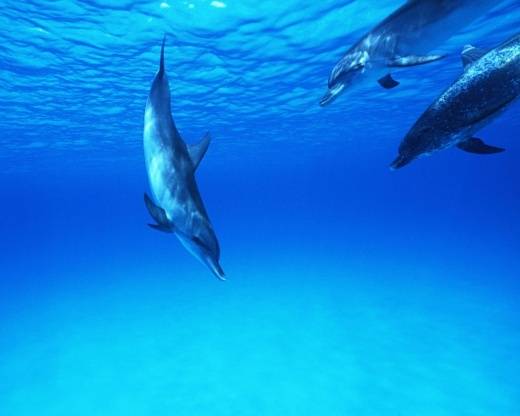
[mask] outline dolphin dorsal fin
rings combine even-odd
[[[486,51],[482,49],[474,47],[475,46],[469,45],[465,45],[461,54],[461,57],[464,68],[468,67],[471,64],[475,62],[481,58],[482,56],[486,54]]]
[[[162,44],[161,46],[160,63],[158,74],[162,75],[165,71],[164,62],[164,50],[165,46],[166,34],[164,34]]]
[[[188,150],[189,154],[194,166],[195,171],[196,170],[204,156],[209,146],[211,139],[209,132],[207,132],[198,143],[194,144],[188,146]]]

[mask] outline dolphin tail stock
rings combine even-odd
[[[188,146],[188,150],[189,154],[194,166],[194,170],[196,170],[207,151],[208,148],[211,141],[211,137],[208,131],[197,144],[193,144]]]
[[[162,232],[171,233],[175,230],[169,221],[163,208],[156,205],[145,192],[144,197],[145,204],[150,214],[157,224],[147,224],[152,228]]]
[[[489,145],[488,145],[482,140],[478,138],[473,137],[457,144],[457,147],[462,150],[469,153],[485,155],[488,154],[494,154],[504,152],[506,149]]]

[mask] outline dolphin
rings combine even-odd
[[[165,39],[163,39],[159,69],[153,81],[146,105],[144,119],[144,132],[143,136],[145,160],[149,183],[153,199],[145,193],[144,198],[146,206],[155,223],[148,225],[154,229],[168,233],[174,233],[189,252],[208,267],[218,279],[225,280],[224,273],[219,263],[220,257],[220,249],[218,241],[199,192],[194,174],[209,146],[210,137],[207,133],[197,145],[187,145],[180,136],[171,114],[170,90],[164,62],[164,53]]]
[[[399,149],[399,155],[391,165],[393,169],[401,168],[418,157],[454,146],[464,151],[477,154],[490,154],[502,152],[504,149],[486,144],[479,138],[474,137],[474,133],[488,124],[520,96],[520,34],[488,52],[469,45],[465,46],[461,56],[465,71],[420,117],[401,143]]]
[[[442,59],[443,55],[432,55],[428,53],[448,39],[465,26],[484,14],[496,4],[498,0],[408,0],[405,4],[385,19],[353,45],[334,67],[328,81],[328,90],[321,100],[320,105],[325,106],[333,102],[345,89],[371,82],[377,82],[387,90],[400,85],[389,72],[394,69],[427,64]]]

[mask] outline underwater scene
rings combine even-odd
[[[520,137],[520,0],[152,0],[3,0],[0,10],[0,186],[0,416],[166,415],[471,416],[520,415]]]

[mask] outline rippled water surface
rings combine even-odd
[[[519,102],[477,134],[489,143],[508,149],[500,155],[481,157],[450,149],[394,172],[388,169],[400,142],[418,116],[462,71],[459,53],[466,43],[489,49],[520,32],[520,1],[497,1],[496,7],[432,52],[446,54],[444,61],[396,72],[400,87],[387,92],[376,84],[341,97],[328,108],[319,107],[331,68],[351,44],[404,2],[396,0],[308,0],[3,1],[0,8],[0,186],[0,416],[115,415],[355,415],[514,416],[520,414],[520,308],[520,277]],[[141,194],[148,188],[142,152],[143,112],[164,35],[174,117],[182,136],[190,143],[209,130],[214,139],[196,177],[220,242],[227,283],[219,282],[171,236],[150,231]]]
[[[218,152],[235,155],[245,146],[254,146],[264,153],[271,143],[280,141],[314,145],[360,139],[366,140],[368,146],[377,146],[389,139],[398,140],[405,131],[401,126],[410,124],[420,110],[461,71],[458,55],[466,41],[490,48],[517,33],[520,12],[517,1],[504,1],[492,12],[440,47],[438,51],[450,53],[449,59],[433,66],[402,72],[402,89],[391,93],[375,88],[339,101],[325,111],[316,104],[324,93],[330,69],[351,44],[399,5],[398,1],[215,1],[42,1],[22,2],[5,0],[0,17],[0,25],[4,28],[1,48],[0,99],[3,157],[10,157],[13,153],[38,154],[50,157],[95,149],[120,158],[135,158],[141,145],[142,112],[149,85],[157,66],[160,42],[165,32],[168,40],[167,64],[173,90],[175,116],[182,132],[189,138],[196,138],[208,128],[218,138]],[[391,118],[402,122],[381,128],[380,122]]]

